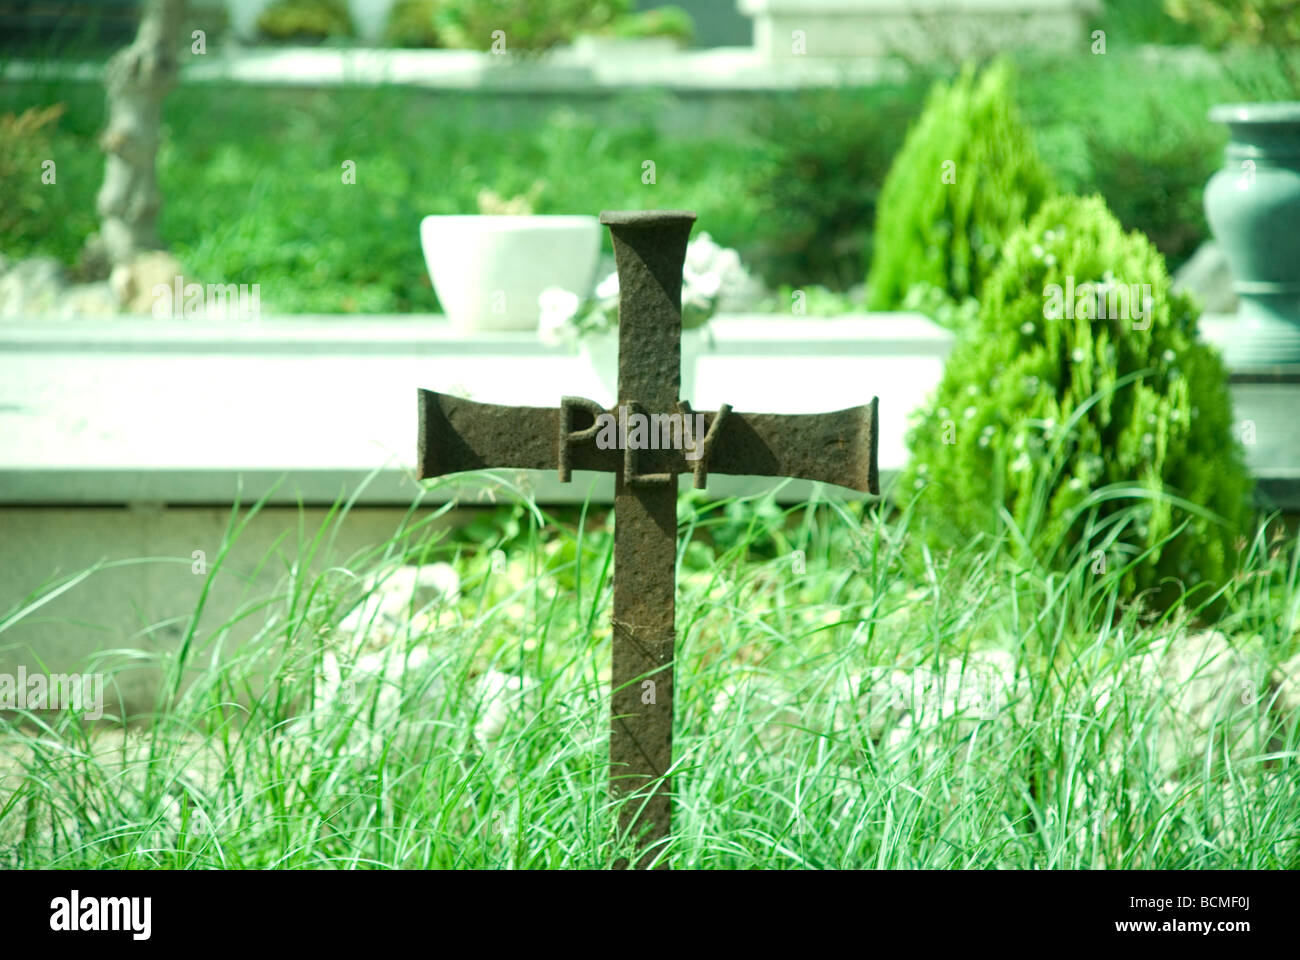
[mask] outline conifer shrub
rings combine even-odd
[[[319,40],[339,36],[351,36],[354,32],[347,6],[342,0],[277,0],[262,13],[258,20],[258,28],[264,35],[279,40]]]
[[[1140,232],[1126,233],[1101,199],[1063,196],[1048,201],[1031,222],[1007,240],[1004,259],[988,281],[977,322],[955,345],[933,402],[919,412],[908,439],[912,455],[900,482],[904,501],[920,490],[915,517],[927,543],[938,549],[953,548],[998,529],[999,511],[1004,507],[1024,540],[1019,546],[1048,566],[1090,561],[1096,573],[1122,570],[1122,587],[1131,597],[1144,592],[1151,607],[1166,608],[1186,588],[1222,584],[1231,571],[1249,512],[1251,481],[1234,429],[1225,369],[1216,351],[1198,339],[1195,306],[1186,296],[1173,294],[1163,258]]]
[[[452,47],[486,50],[500,50],[505,53],[536,56],[560,44],[571,42],[579,33],[599,32],[629,12],[632,0],[449,0],[437,8],[436,23],[439,34]]]
[[[1011,67],[1000,61],[978,76],[970,65],[951,86],[939,84],[932,90],[922,114],[896,157],[882,188],[868,282],[870,308],[880,310],[899,309],[912,288],[918,284],[936,288],[956,303],[978,296],[1006,238],[1033,214],[1054,189],[1011,99]]]
[[[390,46],[409,48],[436,48],[442,46],[435,23],[439,0],[397,0],[390,13],[384,36],[385,43]]]

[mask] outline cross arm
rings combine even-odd
[[[830,483],[873,494],[879,494],[877,456],[878,440],[877,401],[874,397],[869,404],[821,414],[764,414],[728,412],[714,438],[705,465],[709,473],[786,477]],[[561,468],[560,408],[517,407],[477,402],[421,388],[419,394],[418,470],[421,479],[478,469],[503,468],[549,470]],[[567,454],[569,469],[617,472],[624,464],[624,450],[600,448],[594,440],[570,445]],[[666,451],[667,469],[673,473],[691,473],[697,468],[682,450]],[[720,413],[704,413],[706,433]]]

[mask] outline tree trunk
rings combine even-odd
[[[97,197],[97,210],[102,220],[100,232],[87,243],[86,270],[99,278],[115,267],[127,265],[138,252],[161,247],[155,224],[161,203],[155,172],[163,99],[177,82],[185,0],[145,0],[140,25],[134,42],[111,57],[106,69],[108,123],[100,142],[107,155],[104,183]]]

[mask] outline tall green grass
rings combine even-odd
[[[1062,571],[1025,566],[1003,534],[936,557],[908,537],[909,514],[820,499],[788,510],[766,501],[713,503],[685,495],[680,510],[674,835],[657,853],[679,868],[1293,868],[1300,865],[1300,789],[1297,717],[1280,713],[1275,667],[1296,652],[1300,550],[1261,534],[1245,548],[1220,626],[1234,655],[1258,666],[1256,686],[1219,711],[1172,766],[1159,747],[1168,711],[1143,664],[1164,639],[1183,644],[1205,626],[1185,607],[1155,619],[1117,589],[1120,570],[1099,570],[1083,555]],[[387,543],[309,577],[313,553],[326,551],[347,504],[317,530],[301,530],[280,591],[249,600],[231,622],[214,622],[198,608],[180,650],[160,658],[166,684],[155,713],[129,730],[95,729],[76,714],[30,714],[4,727],[0,747],[0,863],[18,867],[207,868],[604,868],[628,850],[606,792],[612,529],[608,515],[551,515],[521,499],[478,541],[434,531],[432,512],[413,509]],[[452,563],[461,574],[461,593],[418,612],[396,637],[351,643],[335,628],[367,572],[399,560]],[[1006,695],[940,718],[884,695],[889,672],[964,663],[970,676],[997,655],[1015,665]],[[522,692],[487,698],[481,681],[489,672],[521,679]],[[347,674],[359,653],[390,660],[384,673]],[[255,626],[252,639],[228,650],[221,641],[239,626]],[[255,506],[232,514],[225,556]],[[329,656],[352,684],[322,683]]]

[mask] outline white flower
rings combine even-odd
[[[568,320],[560,313],[543,311],[539,321],[538,335],[541,342],[548,346],[560,346],[565,342],[568,325]]]
[[[576,315],[581,305],[581,298],[570,291],[557,287],[549,287],[538,296],[538,303],[540,312],[538,333],[542,342],[551,346],[557,346],[564,341],[567,328]]]
[[[617,297],[619,294],[619,279],[616,271],[604,279],[595,289],[595,293],[598,298],[603,300]]]
[[[708,233],[701,233],[687,248],[683,272],[683,300],[696,307],[707,316],[715,309],[717,300],[726,295],[734,295],[743,291],[750,280],[742,266],[739,254],[734,250],[721,247],[713,241]]]
[[[717,272],[697,273],[688,270],[683,273],[683,298],[689,300],[712,300],[721,291],[722,281],[720,276]]]
[[[539,295],[538,302],[542,316],[552,315],[559,316],[565,321],[575,316],[581,303],[581,299],[577,294],[559,287],[549,287]]]
[[[716,258],[714,268],[721,281],[721,285],[723,293],[734,294],[740,292],[748,281],[748,275],[742,266],[739,254],[733,249],[727,248],[721,250]]]
[[[1021,332],[1025,335],[1031,335],[1035,330],[1034,324],[1030,321],[1026,321],[1021,326]]]
[[[1086,356],[1085,352],[1082,348],[1076,347],[1072,352],[1071,356],[1074,363],[1082,363]]]
[[[722,249],[715,243],[707,232],[701,232],[695,240],[688,244],[685,260],[685,266],[687,270],[697,273],[703,273],[713,269],[714,262]]]

